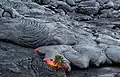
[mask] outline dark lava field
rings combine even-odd
[[[120,77],[120,0],[0,0],[0,77]],[[69,73],[65,73],[65,70],[59,68],[58,71],[44,63],[39,55],[32,51],[37,48],[39,48],[41,52],[53,52],[49,54],[57,52],[63,55],[70,63],[71,70]]]

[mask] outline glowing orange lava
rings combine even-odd
[[[44,59],[43,61],[50,66],[54,68],[58,68],[58,64],[54,61],[56,60],[48,59]],[[65,68],[64,63],[61,68],[65,69],[63,68]]]

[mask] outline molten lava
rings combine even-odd
[[[38,49],[37,48],[33,50],[33,52],[38,53]]]
[[[44,62],[48,65],[52,67],[53,68],[57,69],[60,68],[65,69],[66,64],[64,63],[63,62],[61,66],[57,65],[59,64],[55,61],[57,60],[46,58],[44,58],[43,61]],[[45,56],[45,53],[40,52],[39,53],[38,48],[37,48],[32,51],[36,53],[40,56],[44,56],[43,55]],[[63,56],[59,54],[58,54],[55,56]]]
[[[58,65],[55,60],[51,59],[44,59],[43,62],[44,62],[50,66],[57,69],[58,67]],[[64,69],[65,69],[64,63],[61,68]]]

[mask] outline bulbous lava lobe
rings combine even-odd
[[[58,47],[60,48],[56,47],[56,45],[54,46],[46,46],[37,48],[38,52],[47,54],[45,56],[45,58],[51,59],[55,59],[53,58],[58,54],[62,54],[62,51],[63,53],[66,49],[67,48],[63,48],[67,45],[62,45]],[[71,70],[70,61],[63,56],[65,55],[62,55],[63,59],[64,62],[66,66],[65,67],[69,73]],[[57,49],[59,50],[56,50]]]

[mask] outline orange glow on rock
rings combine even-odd
[[[33,52],[37,53],[38,51],[37,47],[36,49],[33,50]]]
[[[44,62],[50,66],[54,68],[57,68],[58,66],[58,65],[54,60],[48,59],[44,59],[43,62]]]
[[[44,59],[43,62],[44,62],[53,68],[57,68],[56,69],[58,68],[58,64],[54,61],[56,60],[50,59]],[[65,68],[64,63],[61,68],[64,69]]]

